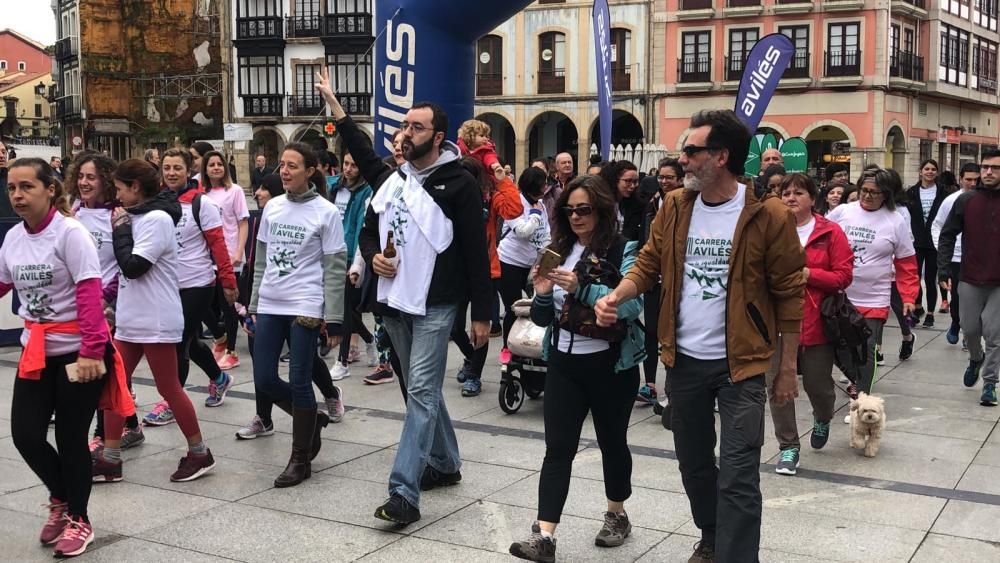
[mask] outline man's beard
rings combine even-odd
[[[410,141],[412,148],[407,149],[404,144],[403,152],[403,156],[407,161],[412,162],[425,156],[430,152],[433,147],[433,135],[428,141],[422,144],[416,144]]]
[[[716,181],[719,175],[712,169],[704,168],[697,173],[686,174],[684,178],[684,188],[694,191],[699,192],[703,191],[705,187],[710,185]]]

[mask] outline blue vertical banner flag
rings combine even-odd
[[[740,85],[734,111],[746,124],[752,133],[756,131],[759,124],[782,76],[795,53],[795,48],[790,38],[780,33],[776,33],[765,36],[759,40],[748,55]]]
[[[612,95],[610,27],[611,21],[608,0],[595,0],[593,10],[593,27],[595,42],[596,69],[600,128],[600,139],[599,150],[603,160],[609,160],[612,128]]]

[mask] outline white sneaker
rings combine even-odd
[[[845,375],[842,374],[839,379],[840,383],[846,384],[850,382],[849,378]]]
[[[365,352],[367,359],[367,367],[375,367],[378,363],[378,357],[377,352],[375,348],[374,342],[365,344]]]
[[[334,381],[339,381],[351,376],[349,367],[337,362],[330,370],[331,379]]]

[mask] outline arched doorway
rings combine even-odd
[[[619,145],[630,145],[634,146],[643,142],[644,136],[642,126],[636,117],[624,110],[614,109],[612,115],[612,121],[611,144],[613,147]],[[599,118],[593,122],[590,133],[590,144],[599,144],[600,136],[600,121]]]
[[[335,147],[328,139],[324,137],[320,131],[311,127],[304,130],[299,129],[293,137],[293,141],[302,142],[312,147],[317,151],[333,151]]]
[[[811,130],[805,137],[807,148],[809,167],[819,176],[828,165],[834,162],[845,164],[849,170],[849,177],[853,177],[855,170],[851,170],[850,135],[839,127],[835,125],[821,125]]]
[[[254,132],[254,136],[248,148],[250,165],[252,167],[255,159],[258,154],[263,154],[266,159],[268,167],[273,167],[277,165],[280,157],[280,152],[283,148],[285,143],[282,137],[275,129],[269,128],[261,128]]]
[[[570,118],[559,112],[550,111],[540,114],[529,126],[529,158],[535,158],[545,156],[554,156],[564,151],[574,156],[574,162],[577,157],[578,135],[577,128]]]
[[[523,167],[527,166],[527,163],[516,163],[515,136],[514,129],[510,122],[503,116],[495,113],[485,113],[478,116],[477,119],[486,123],[491,127],[491,137],[496,147],[497,154],[502,164],[510,165],[513,171],[518,171]]]
[[[906,171],[906,140],[902,129],[898,126],[894,126],[890,128],[885,140],[885,167],[900,171]]]

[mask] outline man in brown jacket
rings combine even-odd
[[[776,197],[758,201],[752,190],[736,181],[743,174],[751,133],[732,111],[702,111],[693,117],[680,161],[685,171],[685,188],[666,195],[635,266],[612,293],[596,303],[598,323],[609,324],[617,320],[617,305],[644,293],[662,277],[662,295],[658,326],[661,358],[668,368],[672,427],[680,470],[695,522],[703,536],[689,562],[756,562],[759,548],[762,501],[759,485],[760,452],[764,441],[765,374],[781,333],[780,371],[771,390],[779,405],[797,397],[796,358],[802,316],[805,260],[792,215]],[[721,448],[718,468],[714,453],[716,439],[713,406],[717,400],[721,419]]]

